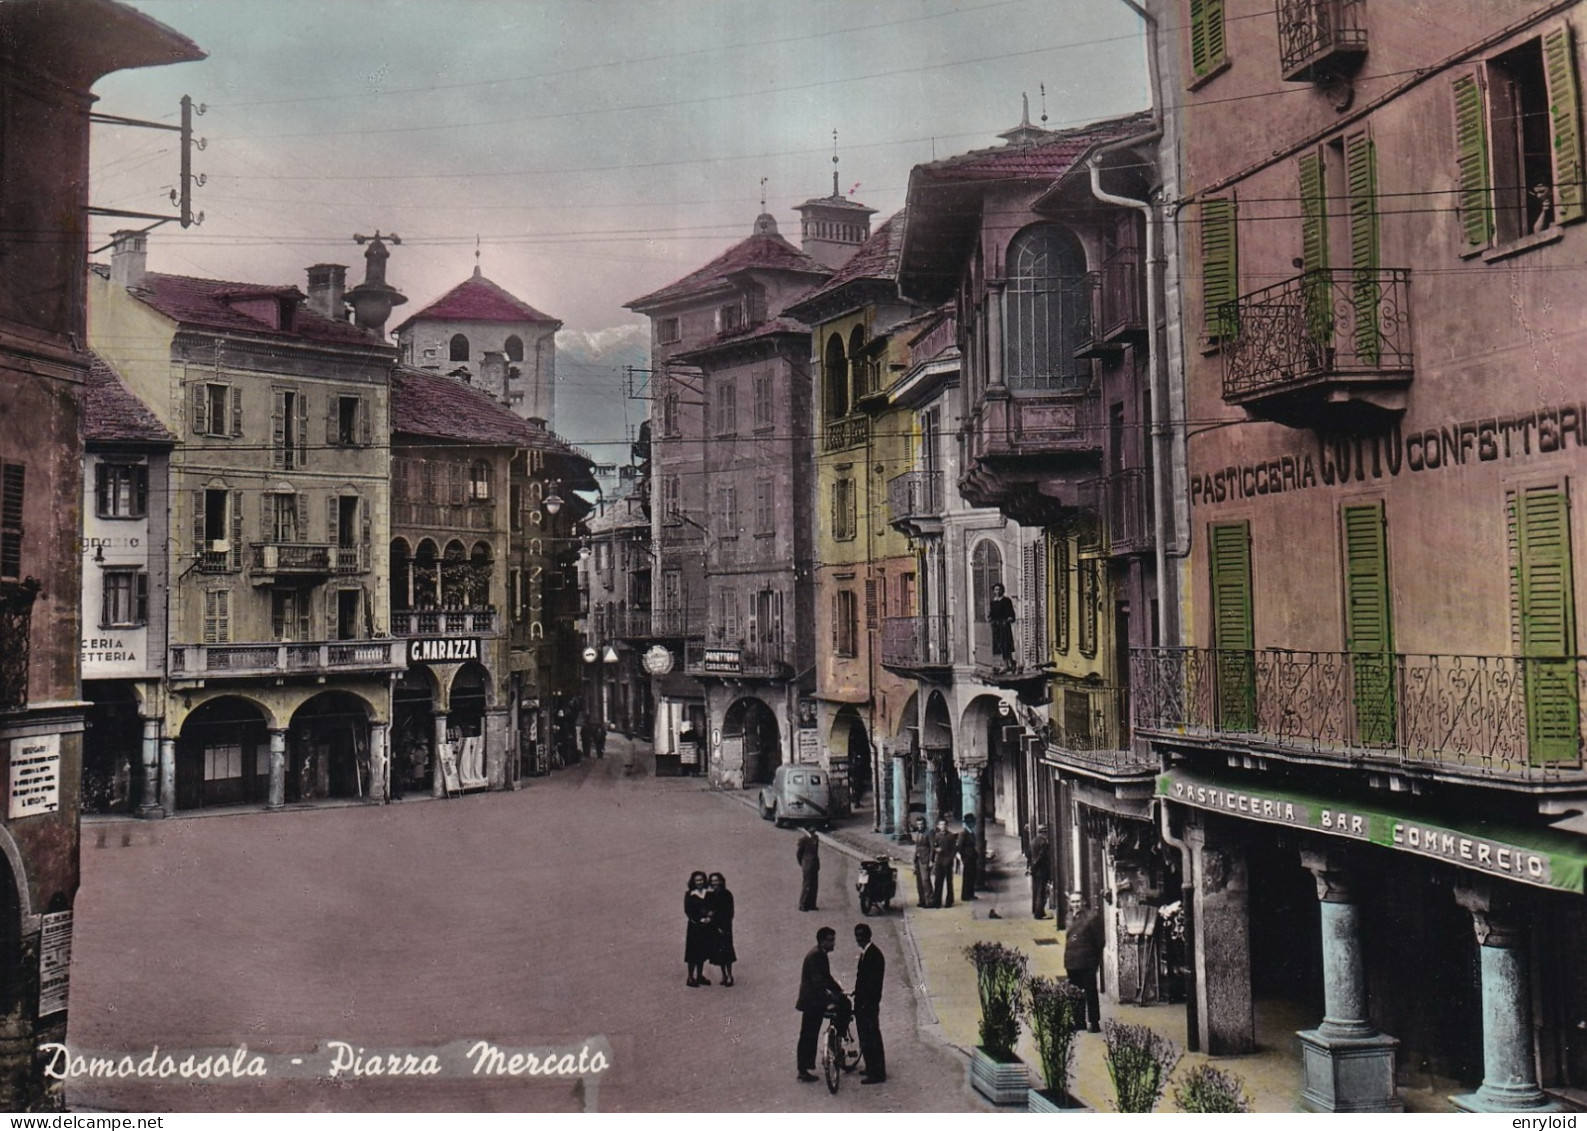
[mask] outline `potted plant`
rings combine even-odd
[[[980,1012],[979,1033],[981,1042],[972,1053],[970,1065],[970,1083],[973,1088],[995,1104],[1026,1104],[1030,1081],[1025,1067],[1014,1052],[1019,1034],[1019,1019],[1023,1006],[1023,987],[1028,959],[1022,952],[999,943],[982,941],[965,948],[964,955],[976,968]]]
[[[1086,1105],[1074,1098],[1069,1091],[1077,1034],[1084,1024],[1084,992],[1066,980],[1037,975],[1026,982],[1027,1012],[1046,1088],[1028,1090],[1028,1110],[1035,1112],[1056,1112],[1085,1109]]]
[[[1218,1069],[1208,1064],[1201,1064],[1187,1072],[1173,1092],[1174,1099],[1181,1111],[1192,1113],[1247,1113],[1251,1111],[1251,1097],[1244,1090],[1243,1082],[1239,1076]]]
[[[1181,1054],[1174,1042],[1146,1026],[1125,1024],[1110,1020],[1104,1024],[1105,1062],[1116,1093],[1115,1109],[1123,1113],[1149,1113],[1153,1111]]]

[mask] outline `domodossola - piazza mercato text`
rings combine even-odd
[[[1191,503],[1204,505],[1325,486],[1398,476],[1403,472],[1439,471],[1472,463],[1522,459],[1564,451],[1568,446],[1587,447],[1587,405],[1572,404],[1509,416],[1462,421],[1424,429],[1406,429],[1401,421],[1376,432],[1346,435],[1316,434],[1316,450],[1191,474]]]

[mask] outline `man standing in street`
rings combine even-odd
[[[932,875],[933,852],[930,833],[923,818],[917,817],[913,831],[914,841],[914,867],[917,887],[918,903],[921,908],[935,907],[932,891],[933,882]]]
[[[980,858],[980,847],[976,832],[976,821],[973,813],[965,813],[963,819],[963,826],[957,838],[957,852],[963,873],[961,899],[965,901],[971,901],[977,898],[975,893],[978,879]]]
[[[821,927],[816,934],[817,945],[808,952],[803,961],[796,1008],[802,1015],[797,1051],[798,1081],[811,1083],[817,1079],[815,1074],[817,1047],[821,1024],[829,1007],[836,1008],[837,1015],[833,1023],[846,1030],[850,1009],[848,1000],[841,987],[831,976],[828,955],[835,947],[836,931],[829,927]]]
[[[865,1067],[862,1084],[880,1084],[886,1080],[885,1052],[879,1024],[879,1011],[885,973],[885,957],[872,942],[872,931],[868,924],[860,923],[854,927],[854,936],[860,952],[854,986],[854,1016],[858,1040]]]
[[[1065,969],[1071,983],[1085,993],[1085,1017],[1088,1030],[1094,1033],[1100,1031],[1100,1009],[1098,985],[1098,972],[1104,946],[1103,924],[1098,913],[1089,907],[1082,893],[1076,891],[1070,895],[1064,957]]]
[[[800,840],[796,852],[796,858],[801,868],[802,878],[799,902],[799,911],[817,911],[817,896],[820,870],[819,849],[819,840],[815,828],[808,828]]]
[[[940,817],[932,836],[933,860],[933,888],[936,907],[951,908],[954,904],[953,879],[958,837],[949,829],[948,817]]]
[[[1037,822],[1033,822],[1030,843],[1029,871],[1031,882],[1032,916],[1037,920],[1049,918],[1046,910],[1047,892],[1051,870],[1051,843],[1044,826]]]

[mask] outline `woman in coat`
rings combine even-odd
[[[721,873],[712,873],[709,878],[708,901],[711,925],[715,933],[714,948],[710,961],[722,969],[722,986],[734,986],[733,965],[736,961],[733,936],[734,898]]]
[[[703,966],[713,957],[716,935],[712,925],[711,904],[707,875],[697,870],[691,874],[684,902],[684,908],[687,920],[686,933],[685,959],[688,970],[686,985],[692,987],[712,984],[704,977]]]

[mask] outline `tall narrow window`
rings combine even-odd
[[[273,462],[276,467],[286,469],[301,467],[305,463],[307,447],[307,407],[305,395],[295,390],[275,389],[273,393],[272,434]]]
[[[739,533],[739,525],[737,507],[737,486],[732,484],[718,486],[716,494],[716,523],[719,537],[724,539],[737,538]]]
[[[857,502],[856,481],[848,476],[833,480],[832,489],[832,537],[837,540],[851,540],[857,537]]]
[[[1189,0],[1190,16],[1190,54],[1193,74],[1199,78],[1212,72],[1225,62],[1224,0]]]
[[[1056,225],[1044,224],[1025,229],[1010,242],[1007,259],[1005,379],[1011,389],[1050,389],[1076,384],[1089,376],[1089,362],[1077,360],[1074,353],[1089,332],[1090,305],[1084,250],[1072,233]]]
[[[775,512],[773,482],[769,477],[758,478],[755,485],[756,533],[766,534],[775,533]]]
[[[827,420],[834,421],[848,416],[851,410],[849,371],[843,339],[840,335],[834,334],[829,337],[824,353],[823,378],[825,390],[824,398]]]
[[[1351,658],[1357,737],[1365,745],[1389,745],[1395,741],[1397,717],[1392,624],[1384,511],[1382,502],[1342,506],[1341,517],[1344,539],[1345,577],[1346,646]]]
[[[132,569],[106,569],[102,575],[103,593],[100,626],[104,628],[137,626],[147,622],[148,574],[144,571]]]
[[[207,590],[204,595],[203,642],[207,644],[222,644],[230,642],[230,590]]]
[[[771,429],[774,425],[773,383],[771,375],[767,373],[755,374],[753,381],[754,405],[753,410],[754,430],[759,431]]]
[[[1381,330],[1379,316],[1381,297],[1379,234],[1375,149],[1370,135],[1363,131],[1348,136],[1345,145],[1345,156],[1350,232],[1352,280],[1352,300],[1355,320],[1354,345],[1357,358],[1363,365],[1376,366],[1381,352]]]
[[[1249,524],[1241,522],[1211,525],[1209,542],[1210,552],[1216,707],[1219,728],[1226,731],[1254,731],[1256,720],[1254,638]]]
[[[1508,521],[1512,560],[1511,581],[1512,618],[1523,664],[1529,761],[1534,764],[1580,763],[1580,691],[1576,660],[1576,629],[1574,613],[1574,588],[1568,493],[1562,484],[1512,492],[1508,499]]]
[[[23,464],[6,462],[0,464],[0,579],[20,579],[22,575],[21,565],[23,540],[25,482],[25,469]]]
[[[731,435],[737,432],[736,397],[737,386],[734,380],[720,380],[715,388],[716,400],[716,432],[720,435]]]
[[[1234,306],[1238,297],[1237,232],[1234,202],[1231,198],[1209,198],[1201,202],[1201,233],[1203,332],[1210,342],[1230,341],[1238,336],[1238,316]]]
[[[452,336],[449,342],[449,360],[453,362],[468,362],[470,358],[470,344],[468,338],[460,333]]]
[[[844,657],[855,657],[858,653],[858,618],[856,594],[853,590],[843,589],[834,593],[833,622],[833,648],[836,655]]]
[[[504,342],[504,351],[507,361],[521,363],[524,359],[524,343],[520,336],[510,334]]]

